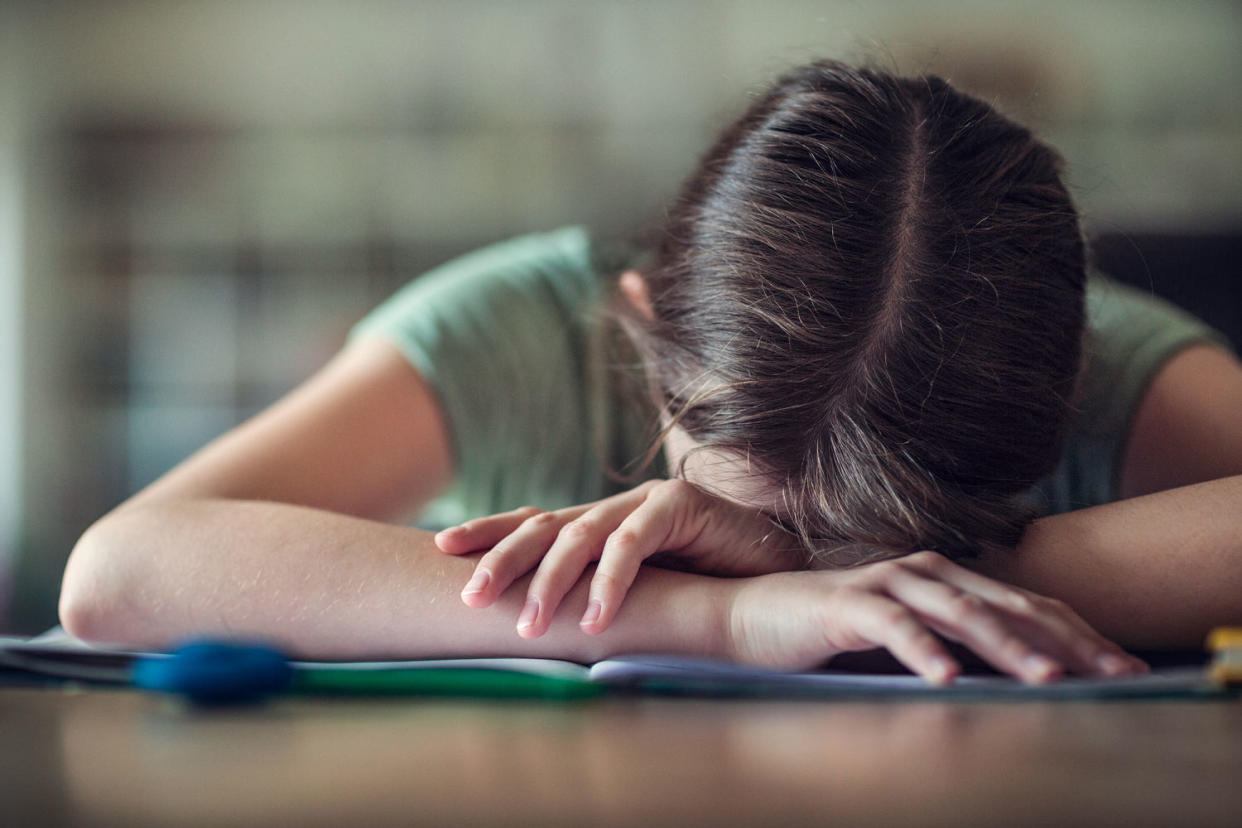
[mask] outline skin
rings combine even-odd
[[[88,639],[148,647],[166,646],[188,635],[262,636],[301,656],[334,658],[508,655],[555,656],[589,661],[624,652],[679,652],[791,667],[810,667],[843,652],[883,647],[930,680],[948,681],[959,669],[937,636],[960,641],[1003,670],[1035,682],[1068,670],[1119,672],[1137,667],[1081,620],[1127,646],[1197,646],[1207,627],[1242,621],[1242,537],[1235,517],[1242,505],[1242,478],[1213,479],[1242,471],[1242,438],[1234,413],[1242,401],[1242,367],[1221,351],[1191,348],[1165,365],[1146,396],[1127,449],[1124,485],[1143,497],[1039,521],[1012,559],[983,570],[1010,582],[1011,587],[928,554],[847,572],[786,572],[726,579],[642,566],[607,630],[586,636],[577,622],[587,611],[591,566],[563,598],[563,611],[541,621],[537,637],[515,635],[514,622],[533,581],[525,574],[484,609],[471,608],[457,598],[478,557],[443,555],[427,533],[395,524],[447,487],[453,473],[448,430],[429,387],[393,347],[376,340],[355,343],[287,399],[212,443],[96,523],[76,545],[66,569],[59,609],[67,630]]]

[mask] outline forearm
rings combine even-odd
[[[1014,556],[989,560],[977,567],[982,572],[1045,595],[1066,601],[1100,632],[1128,648],[1199,648],[1207,631],[1216,625],[1242,623],[1242,476],[1238,476],[1202,483],[1037,520],[1028,530]]]
[[[535,640],[521,639],[514,628],[526,587],[520,583],[489,609],[469,609],[458,597],[474,562],[437,553],[427,532],[302,507],[262,502],[215,500],[172,500],[132,506],[104,518],[79,541],[66,570],[61,603],[62,619],[71,631],[92,639],[148,647],[164,646],[191,635],[260,636],[303,656],[339,658],[499,655],[558,657],[589,661],[622,652],[655,651],[723,655],[725,581],[646,567],[613,628],[596,637],[583,634],[576,623],[586,605],[585,580],[571,592],[547,635]]]

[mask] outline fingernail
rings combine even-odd
[[[532,597],[528,598],[519,616],[517,623],[517,629],[520,631],[528,629],[534,626],[538,616],[540,604],[537,598]]]
[[[932,678],[935,683],[940,684],[946,684],[951,681],[955,674],[956,665],[946,659],[937,657],[932,659],[929,663]]]
[[[1128,660],[1116,654],[1103,654],[1096,658],[1095,665],[1099,671],[1109,675],[1117,675],[1132,672],[1133,668]]]
[[[465,586],[462,591],[462,595],[471,595],[483,592],[489,584],[491,579],[490,572],[484,569],[477,569]]]
[[[591,625],[598,621],[602,613],[602,605],[600,601],[592,598],[589,602],[584,615],[580,623],[581,627]]]
[[[1036,654],[1032,654],[1025,657],[1023,661],[1024,667],[1039,678],[1047,678],[1059,672],[1061,668],[1057,663],[1044,656]]]

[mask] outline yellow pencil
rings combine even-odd
[[[1219,627],[1212,630],[1209,634],[1206,641],[1206,648],[1213,653],[1231,649],[1242,649],[1242,628],[1236,627]]]

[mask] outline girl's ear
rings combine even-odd
[[[637,270],[627,270],[619,276],[619,287],[626,298],[645,320],[651,321],[654,315],[645,280]]]

